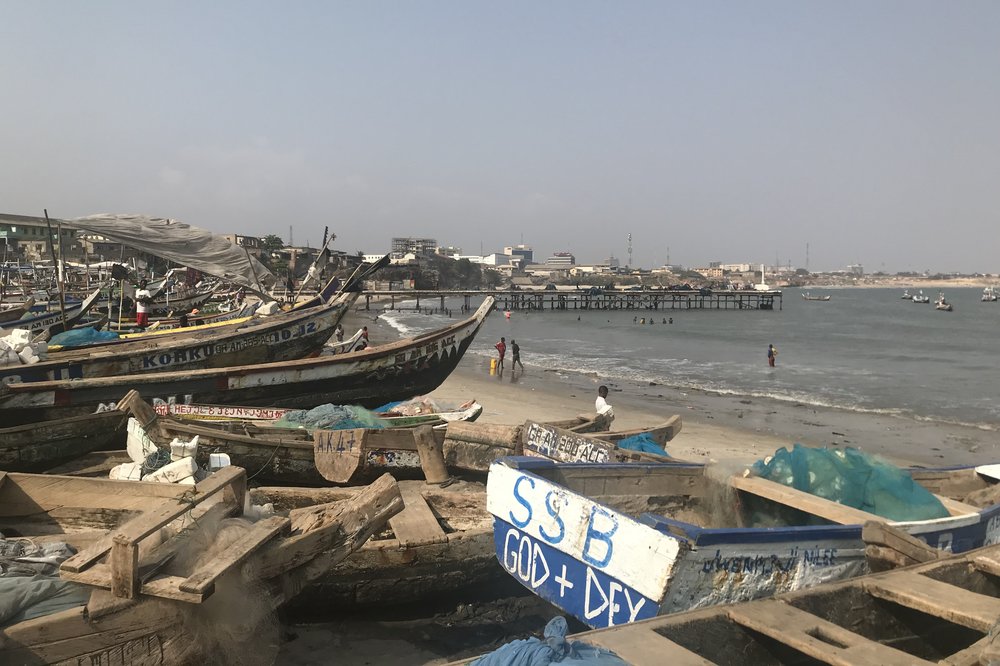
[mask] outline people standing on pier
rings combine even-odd
[[[613,421],[615,417],[612,406],[606,400],[609,391],[607,385],[601,385],[598,389],[598,396],[595,402],[595,409],[597,414],[606,418],[609,423]]]
[[[512,372],[519,364],[523,372],[524,367],[520,359],[520,347],[513,338],[511,342],[512,358]]]
[[[775,362],[777,354],[777,349],[771,344],[769,344],[767,354],[768,363],[770,367],[775,367]]]
[[[147,287],[148,283],[146,279],[142,279],[139,284],[139,288],[135,291],[136,311],[136,323],[139,328],[146,328],[149,324],[148,317],[149,307],[152,300],[151,295]]]
[[[505,337],[501,337],[500,341],[494,346],[498,352],[498,365],[497,363],[498,370],[502,370],[504,366],[504,360],[506,349]]]

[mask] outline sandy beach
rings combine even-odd
[[[606,382],[611,390],[609,400],[617,414],[612,429],[628,429],[656,424],[677,413],[683,417],[683,429],[666,448],[677,459],[718,464],[738,469],[796,442],[812,446],[856,447],[880,455],[898,464],[936,467],[989,462],[997,459],[997,432],[958,425],[945,425],[881,414],[869,414],[785,403],[764,399],[751,400],[701,392],[681,392],[663,386]],[[546,620],[559,611],[531,596],[516,596],[493,602],[476,602],[426,611],[427,617],[340,618],[317,624],[286,624],[291,640],[282,647],[282,664],[324,664],[332,647],[338,654],[337,662],[349,666],[368,664],[438,664],[487,651],[507,639],[540,633]],[[456,370],[431,397],[443,405],[456,405],[475,397],[485,408],[479,422],[514,424],[529,420],[555,420],[592,412],[600,378],[585,374],[555,372],[532,363],[530,350],[522,349],[523,371],[506,368],[502,374],[491,374],[489,360],[494,340],[478,338]],[[344,320],[347,333],[368,324],[375,345],[397,338],[395,330],[367,313],[353,313]]]

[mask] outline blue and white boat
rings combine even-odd
[[[507,572],[530,590],[593,628],[609,627],[688,609],[753,599],[870,573],[861,526],[866,519],[884,519],[811,495],[753,477],[714,481],[701,464],[618,463],[614,464],[562,463],[534,457],[503,458],[491,465],[487,490],[487,508],[493,516],[496,557]],[[947,498],[942,502],[951,515],[933,520],[889,523],[937,548],[954,553],[1000,542],[1000,504],[981,509]],[[963,495],[994,482],[970,468],[914,472],[912,477],[934,493]],[[743,527],[748,517],[741,507],[753,494],[755,501],[783,502],[813,511],[802,515],[802,525],[767,527]]]

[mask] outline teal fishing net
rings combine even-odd
[[[385,424],[376,414],[360,406],[325,404],[309,410],[294,410],[287,413],[279,420],[273,424],[278,427],[333,430],[361,428],[384,428]]]
[[[795,444],[792,451],[781,448],[769,459],[757,461],[751,468],[754,475],[836,502],[896,521],[914,521],[946,517],[950,514],[934,495],[914,481],[909,473],[881,459],[850,447],[844,449],[810,448]]]

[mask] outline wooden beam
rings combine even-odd
[[[885,518],[831,501],[781,484],[758,477],[731,476],[728,483],[734,488],[823,518],[837,524],[852,525],[861,525],[868,521],[887,522]]]
[[[631,664],[668,664],[672,666],[712,666],[714,663],[690,651],[656,632],[652,626],[644,629],[637,625],[627,625],[619,629],[610,629],[590,634],[586,637],[586,642],[601,646],[614,652],[623,660]]]
[[[864,589],[873,596],[985,633],[995,625],[1000,617],[1000,599],[979,594],[913,572],[901,571],[862,581]]]
[[[877,563],[886,564],[883,569],[926,562],[938,559],[943,556],[942,552],[900,529],[885,523],[869,521],[862,526],[862,538],[866,544],[866,553],[874,570],[878,571]]]
[[[293,531],[292,536],[268,544],[250,558],[246,565],[249,577],[257,579],[271,578],[304,564],[326,551],[342,559],[361,545],[385,524],[388,519],[403,509],[403,502],[398,485],[391,475],[385,474],[348,500],[294,511],[290,515]]]
[[[211,592],[217,579],[229,570],[241,563],[271,539],[288,530],[290,526],[290,519],[279,516],[272,516],[256,523],[238,540],[226,548],[225,552],[198,568],[179,585],[180,591],[197,594],[206,594]]]
[[[422,494],[416,489],[411,486],[406,486],[401,492],[405,507],[400,513],[389,519],[389,524],[401,546],[405,548],[418,545],[442,543],[448,540],[446,535]]]
[[[866,638],[836,624],[777,600],[765,600],[742,604],[733,607],[726,613],[733,622],[769,637],[802,653],[832,666],[913,666],[928,665],[932,663]]]
[[[935,494],[935,496],[952,516],[961,516],[980,512],[979,508],[950,498],[945,496]]]

